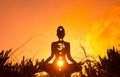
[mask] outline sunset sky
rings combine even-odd
[[[56,36],[56,30],[59,25],[62,25],[65,29],[66,36],[65,36],[64,40],[70,42],[71,46],[71,52],[72,56],[75,60],[80,61],[84,56],[83,50],[79,47],[81,43],[86,50],[87,55],[93,56],[96,57],[100,55],[104,56],[107,48],[111,48],[113,45],[119,48],[120,41],[120,0],[0,0],[0,50],[7,50],[11,48],[12,48],[13,51],[21,46],[26,41],[32,37],[33,38],[22,47],[13,54],[11,60],[18,61],[22,58],[23,54],[27,58],[32,57],[30,58],[37,59],[37,58],[40,60],[44,58],[46,59],[50,55],[51,49],[51,42],[59,40]]]

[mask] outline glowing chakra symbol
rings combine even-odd
[[[58,43],[58,48],[57,49],[61,51],[61,49],[62,51],[65,47],[64,43]]]
[[[61,67],[63,66],[63,60],[62,59],[58,61],[58,66]]]

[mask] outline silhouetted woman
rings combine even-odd
[[[70,46],[69,42],[65,42],[63,39],[65,35],[65,31],[63,27],[61,26],[59,26],[57,30],[57,35],[59,39],[59,40],[55,42],[52,42],[51,49],[51,56],[47,58],[46,62],[45,60],[46,65],[45,63],[46,68],[46,72],[47,72],[52,76],[50,77],[54,77],[54,75],[58,75],[63,74],[67,77],[70,77],[71,73],[72,73],[78,70],[78,65],[76,61],[71,57],[70,52]],[[54,57],[53,63],[48,63],[53,59]],[[68,63],[68,59],[71,63],[71,64]]]

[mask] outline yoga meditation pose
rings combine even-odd
[[[59,73],[62,74],[64,74],[65,77],[70,77],[71,73],[72,73],[78,70],[78,63],[71,57],[70,50],[70,44],[69,42],[65,42],[63,39],[65,35],[65,31],[63,27],[61,26],[59,26],[57,30],[57,35],[59,39],[58,41],[54,42],[52,42],[51,49],[51,56],[47,58],[45,62],[45,66],[46,70],[44,70],[50,74],[50,77],[54,77],[55,76],[59,77],[60,76],[56,76],[59,75]],[[52,63],[48,63],[52,60],[53,58],[53,62]],[[68,61],[69,59],[69,63]]]

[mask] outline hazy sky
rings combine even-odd
[[[11,48],[14,50],[13,51],[21,45],[27,40],[31,37],[33,37],[30,41],[17,51],[13,57],[13,60],[15,56],[17,58],[15,59],[20,59],[24,55],[27,57],[39,58],[40,59],[48,57],[50,55],[51,47],[51,42],[54,41],[58,40],[56,36],[56,30],[59,25],[63,25],[65,29],[66,33],[65,40],[70,42],[71,44],[71,52],[73,57],[83,58],[83,52],[80,47],[80,43],[85,47],[86,51],[89,55],[93,55],[97,56],[97,54],[99,54],[103,55],[107,52],[103,51],[108,47],[110,47],[115,44],[119,42],[120,26],[119,28],[120,22],[119,23],[120,17],[119,18],[120,9],[120,0],[0,0],[0,50],[6,50]]]

